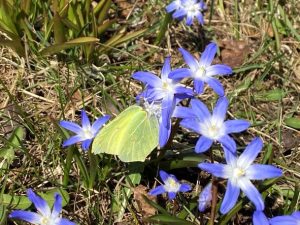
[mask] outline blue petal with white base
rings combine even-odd
[[[200,60],[198,60],[191,54],[186,50],[182,48],[179,49],[186,63],[189,67],[189,69],[180,69],[172,71],[169,76],[171,78],[179,78],[190,77],[194,79],[194,88],[197,94],[201,94],[203,91],[203,86],[205,82],[220,96],[224,96],[224,89],[222,85],[218,80],[214,78],[214,76],[225,75],[229,75],[233,73],[232,69],[228,66],[223,64],[211,65],[216,53],[217,49],[217,45],[213,42],[206,46],[204,51],[201,56]]]
[[[207,151],[215,140],[221,143],[225,149],[230,151],[235,154],[236,150],[236,146],[235,142],[228,134],[242,131],[247,129],[250,125],[249,121],[243,120],[234,120],[224,121],[225,119],[228,106],[229,103],[226,97],[220,97],[217,102],[212,114],[209,111],[204,103],[197,99],[191,99],[191,108],[176,107],[174,117],[182,118],[181,126],[193,131],[202,135],[197,142],[195,150],[197,153],[201,153]]]
[[[180,183],[174,175],[166,173],[166,172],[162,170],[161,169],[159,173],[161,178],[164,183],[163,185],[159,185],[159,186],[151,190],[150,190],[149,194],[152,195],[157,195],[165,193],[167,193],[170,200],[173,200],[178,192],[186,192],[191,190],[191,186],[188,184],[184,183]]]
[[[51,210],[47,203],[44,199],[37,195],[30,189],[28,189],[27,193],[29,200],[33,203],[36,208],[38,212],[37,213],[28,211],[20,210],[13,210],[9,216],[10,218],[15,219],[23,220],[30,223],[38,225],[75,225],[75,223],[61,217],[62,205],[62,197],[57,193],[55,193],[54,198],[54,202],[52,212]]]
[[[245,194],[256,207],[256,210],[260,211],[264,211],[264,202],[260,194],[250,180],[254,179],[254,180],[258,179],[259,180],[271,178],[278,177],[282,175],[282,171],[275,167],[270,165],[266,165],[256,166],[257,164],[252,165],[255,158],[262,149],[262,140],[256,137],[246,148],[244,152],[238,157],[228,151],[225,151],[225,156],[227,164],[205,163],[200,163],[198,166],[199,168],[212,174],[217,177],[228,179],[228,183],[226,192],[220,210],[222,214],[228,213],[236,203],[238,195],[241,189]],[[268,169],[264,173],[264,175],[259,175],[263,167]]]

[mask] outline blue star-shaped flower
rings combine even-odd
[[[242,154],[238,158],[230,152],[225,150],[225,156],[227,164],[207,163],[200,163],[198,166],[199,168],[212,174],[217,177],[228,179],[227,187],[225,195],[223,200],[221,206],[220,210],[222,214],[229,212],[236,203],[241,189],[245,194],[256,207],[256,210],[260,211],[264,210],[264,203],[262,198],[260,194],[250,180],[261,180],[278,177],[282,175],[282,170],[271,165],[252,164],[255,159],[261,150],[262,150],[263,144],[262,140],[259,138],[255,138],[246,148]]]
[[[61,217],[62,205],[62,197],[57,192],[54,196],[55,200],[52,211],[45,200],[37,195],[30,189],[28,189],[27,192],[28,197],[30,201],[34,204],[38,212],[37,213],[28,211],[20,210],[18,210],[12,211],[9,217],[19,219],[37,225],[75,225],[75,223],[67,219]]]
[[[226,116],[227,108],[229,103],[226,97],[220,97],[211,115],[208,109],[204,103],[197,99],[191,99],[191,108],[177,106],[173,114],[173,117],[183,118],[180,125],[197,133],[202,135],[198,140],[195,149],[196,152],[199,153],[207,151],[211,146],[214,141],[219,141],[227,149],[232,152],[234,152],[236,148],[236,142],[227,134],[240,132],[246,130],[250,125],[249,121],[243,120],[230,120],[224,121]]]
[[[172,16],[175,19],[182,20],[185,16],[186,18],[186,25],[190,26],[193,22],[194,18],[197,18],[198,22],[202,25],[204,24],[204,21],[202,13],[207,8],[205,4],[202,0],[199,3],[198,0],[176,0],[167,5],[165,10],[169,13],[173,13]]]
[[[178,191],[179,192],[186,192],[191,190],[191,186],[190,185],[185,183],[181,184],[174,175],[166,173],[165,171],[161,170],[159,172],[161,178],[164,183],[164,184],[157,187],[151,190],[150,190],[149,194],[152,195],[157,195],[162,194],[166,192],[168,193],[168,197],[170,200],[174,199]]]
[[[180,99],[187,97],[191,97],[195,94],[191,88],[187,88],[183,85],[179,83],[181,79],[173,79],[167,78],[171,71],[170,57],[166,57],[161,73],[161,78],[152,73],[140,71],[133,74],[132,76],[133,78],[142,82],[145,84],[145,89],[137,98],[138,102],[142,97],[150,106],[160,107],[162,113],[159,115],[160,121],[160,133],[159,144],[162,148],[167,142],[170,134],[171,126],[171,117],[177,101]]]
[[[91,124],[85,111],[81,110],[82,127],[75,123],[67,121],[60,121],[60,126],[75,133],[76,133],[76,135],[71,137],[65,141],[64,140],[63,147],[64,147],[72,145],[79,142],[82,142],[82,150],[87,151],[92,141],[100,130],[103,125],[109,120],[110,116],[106,115],[102,117],[97,119],[91,126]]]
[[[232,70],[229,66],[221,64],[211,65],[217,50],[217,45],[214,43],[210,43],[205,49],[201,56],[200,60],[198,60],[187,51],[181,47],[179,50],[183,56],[185,61],[190,68],[182,68],[175,70],[170,73],[169,77],[173,79],[181,79],[186,77],[190,77],[194,79],[194,87],[195,91],[199,94],[203,93],[204,87],[204,83],[207,83],[218,95],[223,96],[224,94],[224,89],[221,83],[216,79],[212,76],[219,75],[227,75],[232,74]]]

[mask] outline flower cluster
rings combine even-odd
[[[132,77],[145,83],[145,89],[140,96],[151,102],[155,102],[162,105],[162,109],[160,122],[161,126],[168,129],[168,135],[165,135],[160,129],[160,143],[162,147],[169,137],[171,126],[171,117],[181,118],[180,126],[201,135],[196,144],[195,149],[195,153],[202,153],[210,149],[214,142],[220,143],[224,151],[226,164],[218,163],[200,163],[198,167],[218,178],[227,179],[227,189],[220,208],[222,214],[228,213],[235,205],[241,191],[245,194],[256,207],[256,211],[254,218],[261,217],[261,213],[264,209],[264,202],[262,196],[250,180],[261,180],[278,177],[282,175],[282,170],[271,165],[264,165],[253,163],[263,147],[263,143],[260,138],[256,138],[251,141],[242,153],[238,156],[236,144],[230,134],[237,133],[247,130],[250,125],[249,121],[238,119],[230,120],[226,120],[226,115],[229,103],[228,99],[226,98],[223,86],[214,76],[224,75],[228,75],[232,74],[232,70],[229,66],[220,64],[212,65],[218,46],[214,43],[210,43],[205,49],[198,61],[191,53],[183,49],[179,49],[183,57],[189,68],[180,68],[171,70],[169,57],[165,62],[160,79],[151,73],[145,72],[137,72]],[[150,195],[157,195],[167,192],[170,200],[175,197],[176,192],[185,192],[192,189],[185,184],[181,184],[174,175],[168,175],[165,171],[160,171],[160,176],[164,183],[150,191]],[[205,104],[195,96],[204,92],[204,83],[207,83],[215,92],[219,97],[211,113]],[[212,199],[212,185],[210,182],[200,194],[198,204],[199,211],[203,212],[210,203]],[[183,78],[189,78],[193,79],[194,86],[193,93],[191,89],[183,86],[180,82]],[[190,103],[190,107],[185,107],[178,104],[184,98],[191,98]],[[173,2],[168,8],[174,8],[177,3]],[[274,217],[271,221],[277,220]]]
[[[174,0],[173,2],[166,6],[166,10],[168,13],[172,13],[172,17],[175,19],[181,20],[186,17],[186,23],[189,27],[193,22],[194,18],[196,18],[201,25],[204,25],[204,21],[202,13],[207,8],[205,4],[202,0],[200,2],[197,0]]]

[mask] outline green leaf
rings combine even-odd
[[[257,100],[264,101],[278,101],[285,97],[286,93],[284,90],[277,88],[276,89],[259,93],[258,93],[253,97]]]
[[[284,121],[287,126],[297,129],[300,129],[300,118],[295,117],[291,117],[284,120]]]
[[[99,39],[92,37],[80,37],[64,43],[62,44],[56,44],[46,48],[41,51],[41,55],[49,55],[57,53],[65,49],[69,48],[83,45],[98,42],[99,40]]]
[[[67,205],[70,199],[68,192],[66,190],[58,188],[54,188],[56,189],[52,189],[46,192],[38,192],[39,195],[46,200],[50,207],[52,207],[54,203],[55,199],[54,200],[54,195],[55,193],[59,193],[62,197],[62,205],[63,207]]]
[[[169,225],[169,224],[178,225],[195,225],[191,222],[187,221],[183,219],[178,218],[174,216],[163,214],[159,214],[150,217],[146,219],[147,221],[156,223],[160,224],[164,224]]]
[[[55,12],[53,20],[54,21],[53,24],[54,36],[55,44],[61,44],[65,42],[65,28],[63,23],[61,17],[60,17],[58,12]]]
[[[30,207],[32,203],[31,202],[26,196],[18,196],[16,195],[12,196],[8,194],[3,194],[1,199],[0,204],[14,209],[18,209],[22,210],[26,209]]]

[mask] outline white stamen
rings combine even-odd
[[[202,79],[201,78],[203,79],[204,78],[206,77],[206,68],[204,66],[200,66],[194,73],[194,77]]]
[[[205,121],[204,123],[200,124],[200,128],[202,132],[203,135],[211,139],[216,140],[220,137],[224,135],[225,133],[225,129],[224,125],[223,120],[213,117],[212,117]]]
[[[84,128],[83,130],[83,134],[86,139],[92,139],[94,136],[92,131],[91,128]]]
[[[163,185],[165,190],[168,192],[174,192],[174,193],[178,192],[180,188],[180,184],[174,179],[171,177],[170,177],[164,182],[165,184]]]

